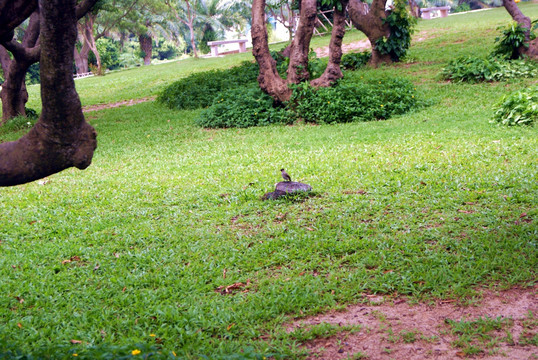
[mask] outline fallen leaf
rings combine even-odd
[[[475,212],[476,211],[470,210],[466,210],[458,209],[458,212],[467,214],[471,214]]]
[[[22,298],[18,296],[16,297],[15,297],[17,301],[21,304],[24,303],[25,300]]]
[[[236,323],[233,323],[229,325],[227,327],[228,332],[235,324]]]
[[[17,326],[20,328],[22,328],[22,324],[21,323],[17,323]]]
[[[83,342],[80,340],[71,340],[69,341],[73,344],[80,344]]]
[[[99,269],[100,267],[100,266],[98,263],[93,269],[93,271],[95,271]]]

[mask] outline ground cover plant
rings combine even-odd
[[[174,111],[152,101],[85,114],[97,131],[99,144],[92,165],[86,171],[69,170],[31,184],[0,190],[0,357],[55,358],[173,358],[200,359],[297,358],[306,354],[299,345],[315,336],[335,333],[333,328],[321,326],[308,333],[287,333],[284,324],[291,320],[364,300],[365,294],[386,294],[430,303],[438,299],[462,301],[475,297],[478,287],[508,288],[515,285],[525,288],[536,284],[537,267],[538,139],[536,127],[500,127],[489,123],[500,96],[532,86],[534,79],[473,84],[440,82],[436,74],[454,55],[488,55],[494,43],[495,29],[510,18],[501,8],[484,12],[420,22],[406,63],[361,71],[365,78],[398,76],[407,79],[432,100],[432,106],[383,121],[319,125],[270,126],[242,129],[202,129],[193,122],[202,110]],[[247,53],[214,60],[185,61],[114,73],[101,78],[76,80],[83,105],[153,96],[170,83],[193,72],[241,64]],[[261,201],[260,197],[278,181],[283,166],[294,179],[312,184],[317,196],[294,200]],[[0,141],[13,140],[27,129],[0,129]],[[535,327],[529,327],[526,346],[536,346]],[[538,6],[524,5],[524,12],[537,16]],[[314,46],[326,45],[328,38],[315,38]],[[345,41],[362,40],[355,31]],[[412,339],[408,333],[396,333],[404,339]],[[33,97],[29,106],[39,108]]]

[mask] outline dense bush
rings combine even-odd
[[[339,82],[336,86],[316,89],[302,84],[295,87],[293,96],[287,106],[294,110],[296,118],[319,124],[327,124],[358,121],[366,121],[388,119],[393,115],[402,114],[410,110],[418,104],[413,84],[406,80],[397,78],[375,79],[364,82],[360,82],[351,78]]]
[[[393,115],[402,114],[419,105],[414,87],[409,81],[401,79],[372,79],[364,82],[349,76],[349,80],[342,80],[333,87],[316,89],[305,83],[294,85],[292,98],[283,107],[275,106],[271,97],[265,94],[256,86],[223,91],[214,100],[212,106],[204,110],[196,121],[198,125],[212,128],[225,127],[243,127],[281,123],[292,123],[297,120],[321,124],[329,124],[356,121],[365,121],[387,119]]]
[[[446,67],[440,72],[443,79],[461,82],[466,82],[475,83],[485,81],[499,81],[516,78],[527,77],[534,77],[538,76],[538,64],[532,61],[514,60],[510,61],[497,58],[491,56],[486,58],[474,57],[461,57],[450,61]]]
[[[538,85],[533,86],[533,87],[504,96],[496,106],[496,110],[493,117],[492,123],[496,123],[509,126],[518,125],[528,125],[532,124],[538,120]]]
[[[451,12],[454,13],[464,12],[471,11],[470,5],[466,3],[462,3],[451,9]]]
[[[355,70],[361,68],[367,64],[371,57],[371,52],[367,52],[363,52],[349,53],[342,56],[341,63],[340,65],[342,69],[349,70]]]
[[[172,41],[160,40],[155,43],[153,58],[160,60],[172,59],[178,56],[179,50]]]
[[[262,92],[258,86],[254,85],[249,87],[240,87],[232,89],[227,89],[218,94],[209,108],[205,109],[195,121],[199,126],[213,128],[245,127],[291,122],[293,121],[293,117],[288,114],[287,110],[282,107],[275,107],[273,100],[270,96]]]
[[[224,70],[214,70],[192,74],[180,80],[175,82],[164,89],[156,100],[164,104],[170,108],[177,109],[193,109],[210,106],[214,97],[220,92],[224,90],[237,87],[241,87],[248,84],[254,84],[258,75],[258,64],[250,62],[244,62],[239,66]]]

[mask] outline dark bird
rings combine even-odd
[[[291,182],[291,178],[289,174],[282,168],[280,171],[281,171],[281,174],[284,180],[289,182],[290,180]]]

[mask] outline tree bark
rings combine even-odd
[[[297,30],[292,42],[285,52],[289,51],[290,62],[288,68],[288,75],[286,80],[281,78],[276,68],[276,63],[270,55],[265,17],[266,0],[254,0],[252,6],[252,26],[251,31],[253,46],[253,54],[259,66],[260,70],[258,81],[260,88],[278,102],[284,102],[290,99],[292,92],[288,85],[310,80],[310,75],[308,71],[308,55],[310,48],[310,42],[313,34],[317,13],[316,0],[302,0],[300,4],[300,17]],[[341,1],[342,11],[335,10],[334,23],[330,45],[329,63],[325,71],[320,78],[311,81],[311,86],[329,86],[337,79],[343,77],[339,67],[342,54],[341,46],[343,37],[345,33],[345,11],[347,0]]]
[[[525,41],[528,45],[528,47],[522,46],[518,49],[519,55],[525,55],[529,57],[534,59],[538,59],[538,38],[531,41],[530,38],[530,32],[532,24],[530,18],[524,15],[519,8],[516,3],[512,0],[503,0],[503,5],[514,21],[516,21],[521,27],[526,29],[525,37]]]
[[[82,46],[79,52],[75,46],[74,51],[74,58],[76,70],[77,75],[78,74],[84,74],[89,72],[88,59],[90,48],[86,41],[82,37],[82,42],[81,40]]]
[[[348,10],[351,21],[355,27],[366,35],[370,42],[372,47],[372,57],[369,63],[371,66],[376,67],[382,63],[392,63],[392,60],[389,54],[382,54],[376,47],[376,42],[383,37],[390,38],[390,29],[389,25],[383,22],[387,15],[385,11],[386,1],[388,0],[373,0],[372,4],[368,12],[365,13],[363,3],[359,0],[349,0]]]
[[[0,0],[0,42],[9,41],[13,38],[13,30],[32,14],[37,8],[38,4],[38,0]]]
[[[29,24],[22,39],[22,43],[20,44],[13,40],[9,42],[5,43],[5,47],[0,44],[0,49],[4,52],[10,51],[13,55],[13,59],[5,59],[6,55],[3,55],[2,67],[4,72],[5,81],[0,92],[0,96],[2,104],[2,118],[0,125],[4,124],[7,120],[17,116],[26,116],[25,109],[26,102],[28,101],[28,93],[26,89],[25,78],[28,68],[39,59],[39,47],[36,47],[40,32],[39,17],[38,11],[35,11],[30,18]]]
[[[265,18],[265,0],[253,0],[252,9],[252,25],[251,32],[253,48],[252,52],[256,60],[259,65],[260,71],[258,78],[258,82],[261,89],[277,101],[282,102],[287,101],[290,97],[292,92],[287,85],[286,80],[282,79],[278,73],[275,60],[271,57],[268,45],[268,37]]]
[[[419,19],[421,15],[420,12],[420,8],[416,2],[415,0],[409,0],[408,3],[409,3],[410,11],[413,17]]]
[[[309,80],[310,75],[307,68],[308,64],[308,56],[310,49],[310,43],[313,33],[317,16],[317,11],[316,0],[302,0],[301,5],[299,21],[299,24],[291,45],[290,60],[288,68],[288,82],[296,84],[302,81]]]
[[[152,39],[147,33],[145,34],[140,34],[139,37],[139,42],[141,50],[144,52],[144,65],[149,65],[151,64],[152,54]]]
[[[55,173],[73,166],[83,170],[89,166],[96,146],[96,133],[84,118],[72,75],[73,51],[77,30],[76,25],[75,0],[44,0],[39,3],[41,31],[41,55],[40,62],[42,113],[37,123],[27,134],[17,141],[0,144],[0,186],[10,186],[29,182]]]
[[[310,85],[317,87],[327,87],[333,84],[337,80],[343,77],[343,76],[340,66],[342,54],[342,41],[345,34],[346,18],[345,12],[348,2],[347,0],[341,1],[342,9],[340,12],[336,7],[333,16],[333,25],[330,43],[329,46],[329,61],[327,67],[324,72],[319,78],[312,81]]]

